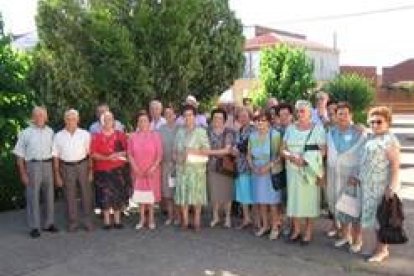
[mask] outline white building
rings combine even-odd
[[[245,58],[246,60],[243,78],[248,79],[257,79],[259,74],[260,58],[260,53],[261,49],[283,43],[295,47],[299,47],[303,48],[308,56],[314,62],[314,76],[317,81],[327,81],[333,79],[339,72],[339,51],[333,48],[330,48],[319,43],[307,40],[306,36],[292,33],[284,31],[257,26],[248,26],[244,28],[244,34],[246,38],[245,47]]]

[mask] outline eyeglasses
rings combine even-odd
[[[369,123],[371,125],[375,125],[375,124],[380,126],[381,124],[382,126],[383,122],[382,120],[370,120]]]

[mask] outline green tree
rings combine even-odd
[[[101,101],[108,102],[122,120],[127,121],[132,119],[135,112],[140,108],[146,107],[150,99],[156,98],[179,105],[190,92],[202,100],[207,100],[228,88],[241,73],[243,66],[243,46],[242,25],[229,8],[227,0],[183,0],[179,1],[129,0],[90,0],[86,7],[73,0],[40,0],[37,21],[40,44],[34,56],[34,68],[31,79],[40,101],[55,109],[55,114],[62,114],[63,110],[70,106],[78,108],[88,122],[92,117],[95,105]]]
[[[12,208],[17,198],[22,199],[22,188],[18,181],[14,164],[15,164],[11,151],[16,141],[18,133],[26,124],[27,119],[31,105],[31,95],[28,91],[26,80],[27,73],[30,65],[30,59],[27,55],[13,51],[11,47],[11,40],[10,36],[5,34],[3,27],[3,21],[0,13],[0,130],[1,128],[0,138],[0,210]]]
[[[265,48],[260,54],[260,82],[262,87],[259,91],[259,95],[255,96],[257,104],[262,105],[265,99],[272,96],[287,102],[293,103],[299,99],[310,99],[311,94],[310,90],[315,87],[316,83],[313,73],[314,70],[312,61],[307,57],[303,49],[289,46],[285,44],[279,44],[274,47]]]
[[[360,123],[366,123],[366,115],[367,109],[372,103],[374,98],[375,92],[371,81],[367,79],[356,74],[341,74],[331,81],[326,84],[324,88],[329,93],[331,98],[337,101],[345,101],[349,103],[352,107],[354,111],[354,121]]]

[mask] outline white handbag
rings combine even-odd
[[[204,164],[208,162],[208,156],[198,155],[192,154],[188,154],[187,158],[187,162],[190,163],[204,163]]]
[[[139,190],[135,190],[132,196],[131,201],[137,204],[141,203],[142,204],[152,204],[156,201],[155,200],[154,194],[152,190],[144,190],[146,191]]]
[[[176,185],[175,180],[176,182],[176,177],[171,176],[171,173],[168,177],[168,187],[170,188],[174,188]]]
[[[357,218],[360,216],[361,208],[361,204],[360,200],[356,197],[343,193],[338,200],[335,206],[336,210],[343,213],[355,218]]]

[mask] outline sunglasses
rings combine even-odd
[[[382,120],[370,120],[369,123],[371,125],[375,125],[375,124],[380,126],[381,124],[382,126],[383,122]]]

